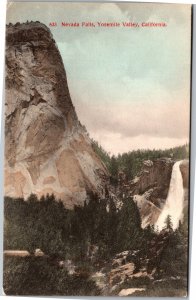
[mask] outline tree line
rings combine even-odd
[[[116,182],[119,170],[125,173],[128,180],[132,180],[138,173],[141,169],[143,160],[153,160],[165,157],[175,160],[189,159],[189,145],[187,144],[180,146],[163,150],[159,149],[155,149],[151,150],[147,149],[130,151],[126,153],[116,155],[112,155],[103,149],[103,147],[96,141],[92,140],[92,145],[94,150],[104,163],[111,175],[112,182]]]
[[[4,250],[29,250],[31,257],[24,258],[4,258],[4,289],[8,294],[41,295],[99,295],[99,291],[95,284],[89,277],[92,270],[99,269],[107,265],[117,253],[127,250],[138,250],[134,262],[139,269],[141,259],[149,258],[148,269],[152,270],[155,266],[158,277],[181,275],[186,276],[188,235],[188,230],[185,223],[181,223],[178,230],[173,230],[171,217],[167,217],[164,231],[160,234],[151,226],[142,229],[140,214],[136,204],[131,197],[124,198],[122,208],[118,211],[112,199],[100,199],[96,194],[90,193],[87,201],[84,202],[84,206],[75,206],[73,210],[66,209],[61,201],[57,201],[53,195],[42,196],[39,200],[36,195],[31,194],[26,201],[21,198],[14,199],[9,197],[5,197],[4,213],[5,217],[4,226]],[[70,259],[80,268],[79,275],[70,276],[65,269],[59,269],[55,261]],[[165,235],[167,236],[161,255],[156,256],[157,252],[153,250],[155,245],[160,243]],[[38,247],[45,253],[44,257],[36,258],[33,254]]]
[[[13,199],[9,197],[5,197],[4,216],[5,214],[4,229],[4,249],[9,250],[27,250],[31,253],[34,253],[35,249],[39,248],[46,254],[52,256],[57,256],[63,259],[72,259],[76,261],[89,260],[88,254],[91,245],[97,246],[96,260],[103,263],[112,257],[117,253],[127,250],[137,250],[148,251],[149,241],[160,234],[151,226],[141,228],[141,217],[137,205],[130,196],[123,200],[123,205],[120,210],[116,209],[115,204],[112,199],[100,199],[96,194],[90,193],[89,200],[84,202],[84,206],[75,206],[73,210],[66,209],[61,201],[57,201],[54,195],[43,196],[39,200],[36,195],[30,195],[26,202],[23,198]],[[181,238],[187,241],[187,236],[188,232],[187,223],[180,224],[179,229]],[[169,234],[173,234],[172,223],[170,216],[166,217],[165,229],[168,229]]]

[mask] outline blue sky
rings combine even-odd
[[[112,153],[119,153],[140,148],[166,148],[182,144],[188,141],[189,131],[190,76],[191,10],[191,5],[170,4],[102,3],[23,3],[9,3],[7,18],[7,22],[41,21],[48,26],[51,21],[57,22],[58,26],[51,29],[60,51],[64,62],[71,96],[79,118],[86,127],[92,137],[102,144],[104,148]],[[168,27],[112,28],[64,28],[60,26],[61,21],[68,22],[121,22],[125,21],[136,22],[166,22]]]

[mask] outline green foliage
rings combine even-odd
[[[111,175],[111,183],[117,186],[118,182],[118,173],[119,169],[118,160],[114,155],[111,158],[109,167],[109,171]]]
[[[179,227],[175,230],[172,229],[171,217],[167,215],[166,222],[166,228],[169,229],[169,233],[168,238],[161,256],[161,260],[159,266],[159,272],[161,276],[180,276],[185,279],[183,280],[187,283],[187,278],[188,256],[188,221],[186,217],[184,221],[184,222],[179,221]]]
[[[31,195],[27,201],[20,199],[5,198],[5,215],[4,238],[4,249],[24,249],[32,253],[39,247],[46,255],[57,255],[63,258],[73,257],[78,260],[84,259],[88,250],[88,245],[98,245],[100,257],[106,259],[115,253],[120,250],[132,248],[138,243],[137,238],[141,230],[141,224],[140,215],[137,206],[131,198],[125,199],[121,210],[117,211],[114,203],[112,199],[99,200],[96,194],[89,194],[90,200],[81,207],[75,206],[73,211],[65,209],[62,203],[55,201],[54,195],[43,197],[39,201],[35,195]]]
[[[61,268],[56,264],[53,263],[49,258],[43,257],[35,257],[30,257],[23,258],[15,257],[7,257],[4,261],[4,292],[8,295],[39,295],[50,296],[54,295],[73,296],[79,295],[84,296],[99,295],[99,291],[96,286],[95,283],[88,278],[84,278],[84,276],[68,275],[68,274],[65,268]]]
[[[179,276],[186,277],[187,275],[187,264],[188,260],[187,241],[180,230],[178,228],[177,230],[172,232],[169,236],[167,240],[167,242],[161,256],[161,260],[159,266],[159,275],[162,276]]]
[[[117,179],[118,171],[121,170],[125,173],[128,180],[132,179],[140,172],[142,165],[143,160],[153,160],[165,157],[169,157],[175,160],[189,159],[189,148],[188,144],[187,144],[173,148],[162,150],[161,149],[157,150],[148,150],[150,149],[142,150],[136,150],[114,156],[110,156],[110,154],[105,151],[96,141],[92,141],[92,145],[94,150],[101,159],[105,164],[107,168],[111,175],[111,183],[115,185],[117,184]]]
[[[32,253],[37,248],[41,248],[45,253],[50,254],[57,253],[60,255],[64,249],[64,241],[66,237],[64,234],[66,227],[65,217],[67,212],[62,203],[56,201],[53,195],[45,197],[42,197],[39,202],[35,195],[31,195],[27,201],[20,199],[5,198],[5,204],[4,208],[5,216],[5,222],[4,233],[5,231],[4,246],[5,249],[25,249]]]
[[[117,229],[117,237],[118,251],[120,252],[126,249],[136,249],[140,246],[142,234],[141,223],[140,215],[137,206],[134,202],[132,198],[126,198],[124,202],[123,206],[119,213],[119,221]]]
[[[5,220],[4,225],[4,250],[28,250],[31,254],[39,247],[45,254],[44,258],[31,256],[26,258],[12,257],[6,257],[4,261],[4,285],[5,293],[16,295],[96,295],[100,293],[90,279],[90,269],[98,265],[105,266],[116,253],[126,250],[138,250],[134,262],[136,266],[135,272],[139,271],[141,264],[141,257],[148,257],[152,241],[158,237],[160,244],[164,246],[161,253],[152,261],[152,269],[156,266],[158,275],[161,279],[166,276],[186,276],[188,248],[188,224],[180,222],[178,230],[173,231],[170,216],[167,217],[166,228],[172,230],[165,230],[166,240],[159,236],[151,225],[142,230],[139,210],[131,197],[123,199],[123,204],[121,210],[117,210],[114,201],[110,198],[100,200],[96,194],[90,193],[83,207],[75,206],[73,210],[66,210],[61,201],[56,201],[54,195],[43,197],[39,200],[35,195],[31,195],[27,201],[6,197],[4,209]],[[68,275],[65,268],[61,269],[53,260],[65,260],[70,258],[76,265],[80,265],[80,275]]]
[[[173,230],[173,224],[171,218],[171,217],[172,216],[168,215],[165,220],[165,228],[169,230]]]
[[[99,143],[94,140],[92,140],[92,146],[95,152],[101,159],[108,169],[110,168],[110,163],[111,157],[110,159],[110,154],[105,151],[102,147],[102,146],[98,144]]]

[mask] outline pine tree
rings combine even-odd
[[[113,155],[111,158],[110,168],[109,169],[111,176],[111,183],[115,185],[117,185],[118,181],[118,163],[117,158]]]
[[[116,252],[117,246],[117,233],[118,219],[118,215],[115,204],[112,198],[109,201],[109,211],[107,214],[107,229],[106,227],[107,233],[107,238],[108,250],[110,254],[111,255],[112,255]]]
[[[118,250],[121,251],[130,249],[134,249],[140,245],[142,235],[141,234],[141,220],[139,211],[136,204],[134,202],[132,198],[126,198],[124,202],[123,206],[119,213],[119,222],[117,230],[117,232]]]
[[[168,215],[165,220],[165,224],[166,226],[164,227],[170,231],[173,231],[173,225],[172,220],[170,215]]]

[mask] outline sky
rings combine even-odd
[[[48,26],[50,22],[57,22],[58,26],[50,28],[62,56],[67,76],[68,84],[72,100],[81,123],[85,125],[91,137],[96,140],[111,154],[116,154],[138,149],[163,149],[181,145],[189,141],[190,87],[191,22],[191,6],[178,4],[126,3],[48,3],[39,2],[29,3],[8,3],[7,16],[7,23],[11,23],[31,21],[39,21]],[[115,27],[111,28],[99,27],[62,27],[60,22],[109,22],[126,22],[124,21],[137,23],[148,22],[164,22],[168,25],[164,27]]]

